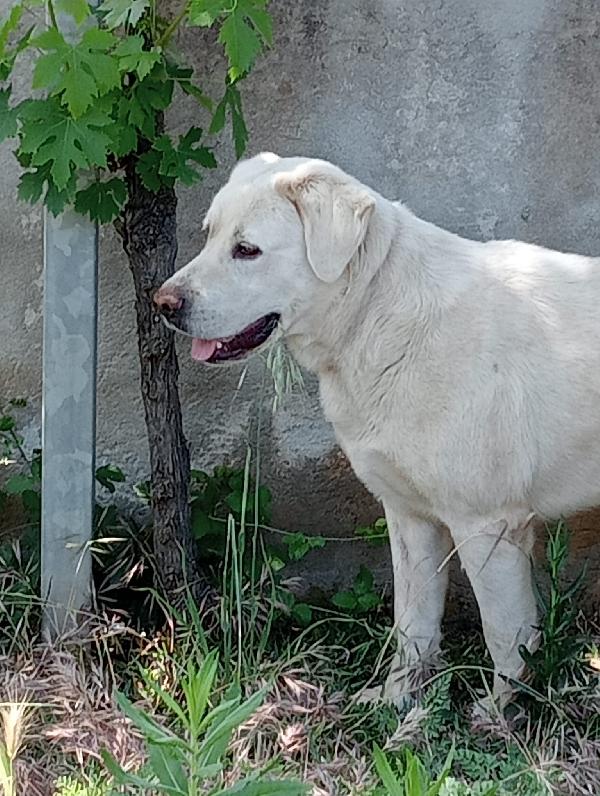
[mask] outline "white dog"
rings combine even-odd
[[[192,337],[192,357],[210,364],[244,359],[280,330],[298,361],[318,375],[323,408],[358,476],[383,503],[389,527],[394,573],[398,651],[384,690],[388,699],[401,701],[438,657],[449,557],[455,548],[475,591],[486,640],[495,668],[494,695],[504,704],[511,690],[507,680],[520,678],[524,667],[519,646],[535,647],[537,615],[531,580],[532,515],[554,518],[600,503],[600,259],[561,253],[514,241],[480,243],[466,240],[419,219],[401,204],[389,201],[328,162],[263,154],[239,164],[214,200],[204,222],[209,236],[203,251],[163,285],[154,300],[170,326]]]

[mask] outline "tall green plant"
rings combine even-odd
[[[199,598],[204,590],[195,563],[195,549],[189,529],[189,452],[183,429],[177,384],[179,371],[172,332],[161,323],[153,309],[152,294],[173,273],[177,251],[176,228],[176,185],[190,185],[218,164],[208,141],[230,118],[237,157],[245,150],[248,134],[243,115],[239,83],[246,76],[264,46],[272,41],[272,23],[265,0],[181,0],[174,14],[164,10],[169,4],[153,0],[105,0],[99,6],[86,0],[23,0],[14,3],[8,17],[0,25],[0,140],[12,139],[14,153],[23,169],[18,190],[20,198],[30,202],[42,201],[53,215],[71,206],[99,223],[114,222],[127,254],[135,288],[141,382],[149,444],[153,486],[154,544],[162,582],[172,599],[177,599],[185,579]],[[213,102],[199,86],[192,66],[183,62],[173,43],[177,30],[182,26],[214,29],[228,62],[222,96]],[[184,94],[196,100],[205,125],[194,125],[176,138],[165,128],[165,113]],[[30,96],[16,104],[12,99],[13,68],[22,58],[33,62]],[[71,18],[75,32],[67,36],[59,23],[61,14]]]
[[[211,796],[301,796],[308,791],[300,782],[266,779],[257,772],[231,786],[223,785],[222,774],[226,765],[227,751],[234,731],[256,712],[265,696],[261,691],[242,702],[239,686],[233,686],[221,701],[215,698],[215,683],[218,661],[214,652],[207,656],[200,666],[193,660],[189,660],[181,678],[182,702],[178,701],[149,678],[145,682],[158,699],[160,704],[176,721],[178,727],[171,729],[161,725],[152,717],[135,706],[122,694],[117,695],[118,703],[123,711],[143,735],[146,744],[147,762],[141,771],[135,774],[122,768],[107,751],[103,752],[104,763],[117,784],[128,786],[136,793],[156,793],[177,796],[196,796],[201,793]]]

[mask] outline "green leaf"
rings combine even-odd
[[[6,47],[11,33],[15,31],[18,28],[24,9],[20,3],[13,4],[13,6],[8,16],[2,23],[0,26],[0,59],[3,59],[6,52]]]
[[[357,599],[353,592],[339,592],[332,597],[332,603],[343,610],[354,610],[357,605]]]
[[[18,127],[17,118],[17,109],[10,107],[8,103],[11,93],[10,87],[0,91],[0,142],[7,138],[10,138],[16,135]]]
[[[261,44],[255,29],[246,22],[242,11],[233,11],[227,18],[221,27],[219,35],[219,40],[223,45],[230,65],[228,73],[232,81],[237,80],[250,69],[261,50]]]
[[[192,127],[185,135],[181,136],[176,147],[170,137],[164,133],[155,140],[151,149],[140,156],[136,168],[144,184],[149,190],[158,191],[161,184],[172,185],[175,180],[179,180],[185,185],[189,185],[200,179],[200,174],[196,169],[187,164],[189,160],[206,168],[216,168],[216,161],[212,152],[206,147],[197,145],[202,136],[201,128]],[[230,502],[237,495],[229,495],[227,500],[236,512],[241,508]]]
[[[273,37],[273,23],[271,15],[263,8],[257,7],[255,0],[239,0],[238,8],[245,13],[261,36],[266,44],[271,45]]]
[[[178,176],[179,164],[177,152],[170,137],[166,134],[163,134],[154,141],[153,148],[157,151],[161,153],[161,158],[159,168],[159,174],[164,177],[170,177],[175,178]]]
[[[59,31],[51,27],[33,40],[33,44],[45,52],[36,62],[32,84],[33,88],[47,88],[51,96],[60,96],[61,100],[68,108],[74,118],[80,117],[94,103],[94,99],[120,85],[119,60],[110,51],[117,42],[116,36],[109,32],[95,28],[87,29],[78,43],[72,44],[67,42]]]
[[[44,191],[44,187],[50,174],[50,165],[41,166],[33,171],[25,171],[21,176],[17,190],[20,199],[26,202],[33,204],[39,200]]]
[[[43,200],[46,207],[55,217],[64,211],[66,206],[72,203],[75,195],[76,175],[72,173],[65,187],[60,190],[48,177],[48,186]]]
[[[237,707],[229,710],[210,725],[204,740],[203,746],[202,765],[209,765],[219,762],[226,750],[233,732],[236,728],[254,714],[264,699],[264,691],[259,691]]]
[[[100,753],[105,768],[112,776],[117,784],[122,785],[129,785],[141,789],[143,793],[147,791],[156,792],[156,783],[124,770],[119,764],[108,750],[102,749]],[[177,787],[173,787],[166,784],[161,784],[161,790],[166,793],[175,796],[182,796],[181,790]]]
[[[20,495],[29,490],[36,484],[35,479],[28,475],[15,475],[8,479],[5,485],[5,493],[13,495]]]
[[[302,625],[307,626],[311,624],[313,616],[313,612],[311,606],[305,603],[296,603],[292,609],[292,616]]]
[[[186,775],[180,761],[177,757],[178,750],[166,745],[148,744],[148,755],[150,767],[154,775],[157,776],[161,786],[167,786],[179,791],[183,796],[187,796],[188,792]]]
[[[232,123],[232,131],[236,155],[239,159],[244,154],[247,144],[249,136],[242,111],[241,100],[241,96],[236,87],[231,86],[229,90],[229,94],[231,98],[230,103]]]
[[[194,732],[199,734],[203,726],[203,719],[209,705],[209,701],[217,673],[218,665],[218,651],[212,651],[203,661],[200,669],[194,671],[194,664],[190,662],[187,669],[187,675],[183,682],[183,689],[186,697],[190,727]]]
[[[199,506],[195,505],[192,508],[192,518],[191,525],[192,533],[195,539],[199,540],[211,533],[213,529],[211,520],[208,514],[202,510]]]
[[[63,12],[73,17],[77,24],[81,24],[90,14],[90,9],[87,0],[55,0],[56,7],[57,11]]]
[[[9,77],[17,57],[25,48],[28,44],[35,27],[36,26],[32,26],[22,34],[10,48],[8,46],[11,34],[17,30],[23,14],[24,8],[23,3],[14,3],[10,13],[0,25],[0,82],[6,81]]]
[[[3,415],[5,416],[0,416],[0,432],[5,432],[13,430],[15,427],[15,420],[12,416],[8,415]]]
[[[76,71],[72,69],[65,74],[61,83],[61,87],[63,94],[63,99],[74,117],[79,117],[92,105],[94,96],[97,96],[96,84],[92,76],[82,70]]]
[[[184,742],[179,739],[175,735],[155,721],[152,717],[133,705],[121,692],[117,691],[116,696],[117,703],[122,712],[141,730],[147,740],[157,743],[174,744],[179,746],[183,749],[187,748]]]
[[[319,536],[310,536],[300,533],[294,533],[286,536],[283,540],[287,546],[290,559],[294,561],[301,560],[310,550],[324,547],[326,543],[324,538]]]
[[[229,788],[216,792],[213,796],[305,796],[309,793],[308,786],[296,781],[277,780],[267,781],[263,779],[259,780],[246,779],[239,782]]]
[[[379,596],[373,592],[358,595],[357,600],[358,606],[362,611],[367,612],[379,606],[381,602],[381,600]]]
[[[91,220],[103,223],[108,223],[116,218],[127,199],[127,188],[125,182],[118,178],[113,178],[107,181],[99,181],[92,183],[86,188],[78,191],[75,197],[75,210],[82,215],[88,215]],[[105,482],[97,475],[98,480],[114,493],[114,487],[109,479]],[[110,480],[125,480],[114,478]]]
[[[210,27],[222,14],[231,9],[232,5],[232,0],[191,0],[188,12],[188,20],[189,24],[204,27]]]
[[[126,96],[122,96],[119,100],[116,111],[114,122],[106,131],[111,137],[112,141],[112,151],[115,156],[122,157],[136,150],[138,141],[138,134],[137,127],[130,120],[131,106]]]
[[[145,11],[150,5],[150,0],[105,0],[100,7],[99,12],[104,13],[103,22],[110,30],[125,25],[135,26],[140,20]]]
[[[228,105],[227,98],[227,93],[224,98],[219,102],[216,108],[209,128],[209,132],[211,135],[219,132],[225,127],[227,109]]]
[[[94,166],[105,167],[107,154],[112,140],[102,128],[111,124],[112,120],[99,107],[93,108],[77,119],[73,119],[67,111],[61,106],[56,98],[50,98],[46,100],[31,100],[21,105],[20,114],[23,121],[21,152],[32,154],[31,165],[40,166],[50,162],[50,175],[56,188],[60,191],[64,190],[77,169]]]
[[[372,572],[362,565],[354,583],[354,589],[357,594],[361,594],[363,595],[372,591],[374,578]]]
[[[248,132],[242,110],[242,98],[237,88],[229,83],[225,90],[225,95],[218,105],[213,116],[208,132],[212,135],[221,131],[225,125],[227,110],[230,112],[233,137],[236,157],[241,158],[245,151],[248,140]]]
[[[97,468],[95,475],[97,481],[110,492],[113,494],[115,490],[114,483],[122,483],[126,480],[123,471],[118,467],[110,465],[104,465]],[[124,184],[123,185],[126,192]]]
[[[213,169],[217,167],[217,161],[212,151],[205,147],[196,145],[201,140],[203,133],[202,129],[197,127],[192,127],[186,134],[180,137],[178,147],[178,152],[180,159],[188,160],[192,160],[205,168]]]
[[[146,104],[155,110],[161,111],[166,109],[170,104],[172,97],[173,86],[171,81],[158,82],[152,75],[149,79],[144,80],[139,86],[136,93],[140,101]]]
[[[122,39],[114,51],[114,53],[119,59],[119,67],[122,72],[135,72],[141,81],[151,72],[153,68],[161,59],[163,54],[158,50],[150,50],[144,49],[144,39],[138,35],[132,35]]]
[[[405,796],[405,790],[394,773],[384,753],[376,743],[373,750],[373,758],[376,770],[389,796]],[[408,793],[412,793],[410,790]]]
[[[161,161],[161,153],[154,149],[150,149],[138,158],[136,165],[136,171],[140,177],[144,186],[149,190],[153,192],[158,192],[163,182],[159,173],[159,169]]]
[[[183,91],[197,100],[203,107],[212,112],[213,108],[213,101],[206,95],[202,91],[199,87],[192,83],[193,68],[183,67],[170,61],[166,61],[166,65],[167,73],[171,79],[175,80]]]

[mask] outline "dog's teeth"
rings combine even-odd
[[[216,344],[216,348],[219,349],[221,349],[223,347],[223,343],[219,341]]]

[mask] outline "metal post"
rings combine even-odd
[[[98,235],[96,226],[71,210],[56,218],[46,212],[44,242],[44,309],[42,439],[43,450],[41,548],[41,576],[42,598],[47,600],[43,621],[44,636],[50,638],[72,627],[77,622],[79,610],[89,604],[91,584],[91,561],[90,544],[93,520],[95,455],[97,292]]]
[[[45,603],[42,625],[43,635],[49,640],[74,627],[80,618],[81,609],[89,606],[91,594],[91,549],[95,487],[98,226],[72,210],[67,210],[57,218],[44,211],[44,314],[43,337],[42,439],[41,595]],[[60,13],[58,23],[66,39],[75,40],[81,31],[71,15]],[[90,6],[97,6],[99,0],[90,0]]]

